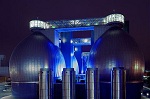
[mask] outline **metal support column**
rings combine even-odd
[[[52,70],[51,70],[47,68],[43,68],[40,70],[39,77],[39,99],[52,99],[52,91],[53,93],[52,87],[53,89],[53,85],[52,76],[53,78],[52,74]]]
[[[88,99],[99,99],[99,89],[100,91],[99,86],[99,79],[98,72],[98,68],[87,68],[86,75],[86,84],[87,96],[86,94],[87,98]]]
[[[111,99],[126,99],[126,70],[122,67],[114,67],[111,72]]]
[[[75,72],[73,68],[64,68],[62,74],[62,99],[76,99],[75,96]]]

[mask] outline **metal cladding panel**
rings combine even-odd
[[[9,69],[11,78],[13,82],[33,82],[38,81],[38,74],[40,70],[40,68],[50,68],[56,72],[56,75],[60,75],[61,73],[62,72],[60,70],[63,70],[60,68],[64,68],[65,66],[65,64],[63,56],[59,49],[46,37],[43,34],[39,32],[35,32],[33,33],[22,41],[14,50],[11,56],[9,64]],[[58,71],[57,71],[56,67],[57,68],[61,69]]]
[[[10,76],[12,81],[12,85],[13,95],[17,97],[21,97],[21,99],[25,98],[28,99],[30,99],[25,97],[39,97],[38,96],[38,73],[39,73],[41,68],[46,68],[54,70],[55,76],[61,76],[61,71],[65,66],[65,62],[62,54],[58,47],[57,47],[45,36],[41,33],[39,32],[35,32],[33,33],[22,41],[14,50],[11,56],[9,63],[9,68]],[[29,90],[30,88],[30,92]],[[35,98],[36,99],[38,98]]]
[[[53,70],[54,61],[54,57],[53,55],[55,47],[54,46],[52,42],[42,34],[38,32],[35,32],[21,42],[14,50],[11,56],[9,64],[10,65],[9,68],[11,78],[13,82],[27,82],[38,81],[38,74],[40,70],[40,68],[52,68]]]
[[[33,33],[22,41],[14,50],[11,56],[9,63],[9,68],[10,76],[12,81],[12,85],[13,95],[17,97],[22,97],[21,99],[26,97],[26,96],[30,97],[34,97],[37,96],[38,98],[38,84],[37,86],[38,80],[38,73],[39,73],[41,68],[46,68],[54,70],[55,76],[61,76],[61,71],[65,66],[65,62],[62,54],[58,47],[57,47],[45,36],[41,33],[39,32],[35,32]],[[30,92],[29,90],[30,88]],[[20,87],[21,86],[23,87]]]
[[[104,32],[110,28],[110,26],[106,25],[102,26],[104,25],[100,26],[94,26],[94,41],[95,43],[97,39],[104,33],[106,33]]]
[[[127,82],[142,81],[142,76],[144,72],[144,60],[142,52],[139,49],[136,43],[132,37],[127,33],[119,27],[115,26],[106,31],[95,43],[92,48],[90,52],[88,63],[87,63],[89,68],[91,67],[95,67],[99,69],[100,77],[100,81],[109,82],[111,81],[111,69],[114,67],[124,67],[126,70],[127,77],[126,78]]]

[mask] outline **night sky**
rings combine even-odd
[[[10,56],[12,52],[12,51],[17,44],[27,36],[31,34],[30,30],[29,29],[29,21],[37,18],[44,21],[51,20],[70,19],[91,18],[105,17],[107,15],[113,13],[113,9],[117,13],[121,13],[125,16],[125,20],[129,20],[129,33],[135,40],[138,44],[140,48],[143,52],[145,57],[146,63],[150,68],[150,0],[88,0],[65,0],[67,1],[61,0],[29,0],[0,0],[0,54],[2,54],[6,55],[6,61],[4,62],[8,62]]]

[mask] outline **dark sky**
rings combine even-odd
[[[66,0],[68,1],[60,0],[29,0],[0,0],[0,50],[0,54],[5,54],[8,60],[15,46],[24,38],[31,33],[29,30],[29,21],[38,17],[40,19],[44,21],[51,20],[69,19],[88,18],[92,18],[103,17],[111,13],[112,13],[114,9],[116,12],[124,14],[124,15],[127,21],[128,19],[130,23],[130,32],[129,34],[135,39],[139,46],[142,51],[143,51],[145,58],[146,61],[150,61],[150,0],[88,0]]]

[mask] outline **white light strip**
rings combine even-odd
[[[74,38],[73,40],[72,38],[72,43],[75,45],[91,45],[91,38]]]
[[[43,21],[37,20],[32,20],[31,22],[30,20],[29,27],[32,28],[37,28],[46,29],[50,28],[50,25],[47,23]]]
[[[103,18],[95,18],[87,19],[71,20],[66,20],[54,21],[48,22],[50,23],[38,20],[34,20],[30,21],[29,26],[30,24],[30,29],[38,28],[45,29],[53,28],[72,27],[88,26],[101,25],[107,24],[113,22],[117,22],[124,23],[124,16],[121,14],[111,14]]]
[[[112,22],[119,22],[124,23],[124,16],[121,14],[113,14],[106,16],[104,19],[103,17],[103,22],[106,24]]]

